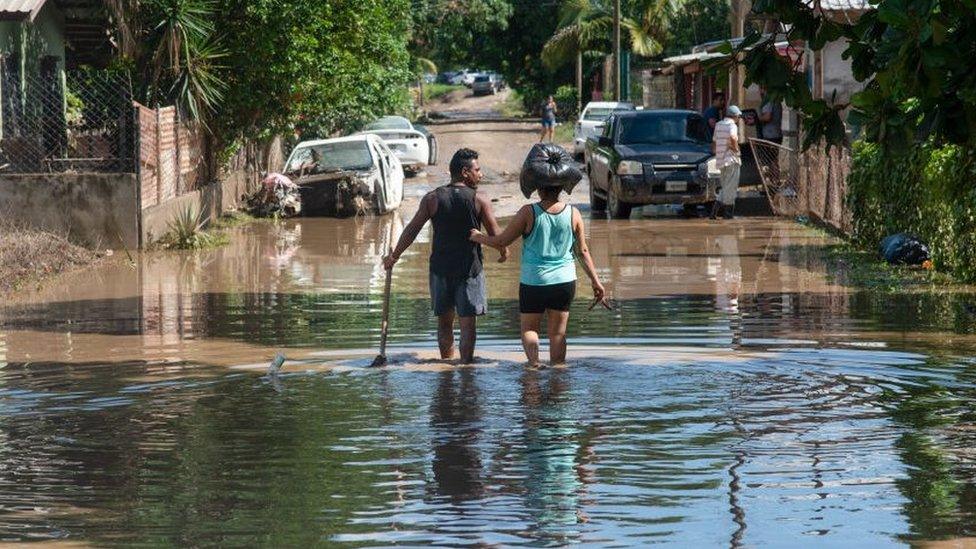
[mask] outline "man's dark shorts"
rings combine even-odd
[[[453,309],[459,317],[467,317],[484,315],[487,311],[486,283],[483,270],[479,275],[472,277],[449,277],[441,276],[431,272],[429,278],[433,312],[437,317]]]

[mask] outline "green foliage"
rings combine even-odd
[[[864,90],[852,97],[852,122],[864,128],[866,138],[893,151],[907,151],[914,142],[930,139],[937,143],[976,144],[976,20],[973,2],[932,2],[928,0],[881,0],[872,4],[877,7],[851,22],[836,20],[803,0],[757,0],[752,7],[754,12],[772,16],[788,26],[787,40],[807,41],[814,50],[821,49],[826,43],[841,39],[849,40],[844,57],[850,60],[855,78],[865,83]],[[787,62],[776,54],[774,41],[783,37],[762,37],[754,32],[736,51],[745,55],[748,83],[760,83],[768,88],[773,99],[782,99],[802,112],[808,136],[807,146],[824,138],[835,145],[845,140],[839,113],[846,105],[838,105],[833,98],[814,100],[809,93],[805,76],[791,71]]]
[[[228,242],[227,236],[221,232],[210,232],[205,230],[203,226],[203,219],[191,207],[186,207],[178,213],[176,217],[168,223],[168,231],[155,245],[160,248],[171,250],[188,250],[203,249],[221,246]]]
[[[730,27],[729,23],[730,11],[729,2],[722,0],[687,0],[679,5],[670,21],[668,26],[664,52],[666,56],[676,55],[689,52],[693,46],[711,41],[726,39],[730,37]]]
[[[553,95],[555,101],[557,105],[558,113],[561,120],[575,120],[579,113],[576,111],[577,103],[577,89],[573,86],[565,85],[559,87]]]
[[[425,84],[423,88],[425,101],[428,101],[441,98],[452,92],[465,89],[464,85],[452,85],[446,84],[434,83],[432,84]]]
[[[147,0],[143,2],[133,2],[123,10],[124,25],[120,23],[118,33],[124,28],[134,36],[129,49],[122,51],[130,60],[136,77],[134,82],[138,99],[149,105],[162,104],[176,104],[185,115],[193,119],[206,120],[213,115],[227,87],[220,74],[224,52],[217,42],[214,21],[219,5],[213,0]]]
[[[413,35],[411,41],[411,50],[416,53],[432,60],[438,65],[444,67],[458,67],[469,64],[474,68],[487,67],[484,52],[486,48],[498,48],[499,35],[507,29],[513,10],[511,0],[412,0],[411,10],[413,25]]]
[[[337,0],[323,3],[315,0],[221,0],[216,26],[222,31],[222,42],[230,53],[226,61],[228,89],[223,106],[222,133],[229,142],[242,137],[263,138],[297,129],[303,139],[357,129],[363,122],[380,115],[405,112],[409,103],[407,84],[413,79],[412,61],[406,49],[410,16],[408,0]]]
[[[971,184],[976,177],[976,153],[971,149],[953,145],[939,147],[930,142],[898,156],[887,154],[879,144],[859,142],[854,146],[853,167],[848,182],[847,200],[853,214],[853,239],[859,244],[874,250],[885,236],[899,232],[913,232],[929,244],[936,269],[950,273],[961,281],[976,282],[976,188]]]

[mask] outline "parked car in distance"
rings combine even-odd
[[[446,71],[438,74],[436,78],[436,83],[447,84],[452,84],[452,81],[457,74],[456,71]]]
[[[627,102],[598,102],[594,101],[587,104],[581,113],[574,129],[574,155],[581,160],[586,147],[586,141],[590,138],[598,136],[600,132],[597,126],[601,126],[613,112],[635,110],[634,104]]]
[[[682,204],[689,215],[700,205],[715,199],[718,175],[707,134],[707,122],[698,112],[682,110],[646,110],[613,113],[602,127],[601,135],[586,141],[585,165],[590,181],[590,200],[593,211],[607,210],[613,219],[627,219],[634,205],[661,204]]]
[[[489,73],[495,76],[496,90],[500,91],[505,89],[506,85],[505,78],[500,74],[495,72]]]
[[[477,96],[482,95],[494,95],[499,90],[495,74],[490,73],[484,73],[476,76],[473,81],[472,88],[473,95]]]
[[[366,211],[383,214],[398,208],[402,200],[404,179],[402,166],[393,151],[376,135],[360,134],[341,138],[307,141],[299,143],[293,150],[285,164],[285,173],[298,184],[302,198],[302,210],[304,215],[353,215]]]
[[[373,134],[381,138],[394,152],[402,164],[405,173],[414,174],[426,166],[436,162],[436,139],[430,132],[419,131],[408,119],[398,116],[385,116],[367,125],[361,133]]]

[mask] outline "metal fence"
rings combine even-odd
[[[829,149],[822,145],[800,152],[793,148],[761,139],[750,139],[750,143],[762,181],[771,206],[776,215],[792,217],[805,216],[844,232],[849,232],[851,227],[851,215],[845,201],[851,158],[846,147],[836,146]]]
[[[117,172],[131,172],[135,170],[135,137],[131,87],[125,74],[90,70],[62,72],[58,70],[27,72],[0,70],[0,173]]]

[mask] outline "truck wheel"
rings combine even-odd
[[[607,191],[608,199],[608,204],[610,217],[613,219],[628,219],[631,213],[632,205],[626,202],[621,201],[617,195],[611,190]]]
[[[596,195],[594,185],[591,179],[589,189],[589,194],[591,209],[592,212],[605,212],[607,207],[607,201],[603,198]]]

